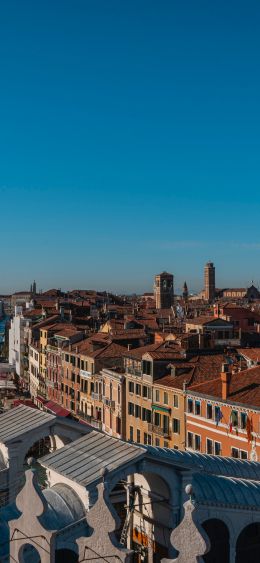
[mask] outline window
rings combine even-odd
[[[193,401],[192,399],[188,399],[188,413],[193,413]]]
[[[137,441],[136,439],[137,443],[140,443],[141,440],[140,435],[140,431],[141,430],[137,429]]]
[[[152,370],[151,369],[151,362],[149,361],[143,360],[142,363],[142,369],[143,373],[147,375],[151,375]]]
[[[151,410],[149,410],[143,407],[142,410],[142,421],[145,421],[149,423],[151,422]]]
[[[134,404],[130,402],[128,404],[128,414],[130,415],[134,415]]]
[[[164,404],[167,404],[168,406],[168,393],[164,392]]]
[[[231,413],[231,417],[232,425],[235,427],[239,426],[238,425],[238,411],[234,410],[233,409]]]
[[[207,438],[206,443],[206,453],[209,454],[213,454],[213,442],[212,440]]]
[[[145,398],[147,398],[148,394],[147,392],[148,390],[147,386],[143,386],[142,392],[142,396]]]
[[[172,424],[173,432],[177,434],[181,433],[180,432],[180,420],[175,418],[174,417]]]
[[[221,410],[219,406],[215,406],[215,421],[218,422],[219,422],[219,421],[221,418]]]
[[[247,413],[243,412],[242,412],[240,414],[240,423],[241,429],[246,429],[247,421]]]
[[[134,382],[130,381],[129,382],[129,391],[130,393],[134,393]]]
[[[141,418],[141,409],[140,405],[137,405],[136,403],[135,408],[135,417],[137,418]]]
[[[162,447],[167,448],[169,447],[169,445],[168,441],[164,441],[164,446]]]
[[[212,419],[213,415],[213,409],[212,404],[209,403],[208,402],[206,411],[207,415],[207,419]]]
[[[178,395],[174,395],[173,400],[173,404],[175,408],[178,408],[179,404],[179,399]]]
[[[119,434],[121,434],[121,419],[120,417],[116,417],[116,432]]]
[[[231,450],[231,456],[234,458],[239,458],[239,450],[236,448],[232,447]]]
[[[156,437],[155,440],[155,445],[156,447],[160,447],[160,439]]]
[[[129,428],[129,437],[130,441],[133,441],[133,428],[131,425]]]
[[[215,453],[214,451],[215,455],[216,455],[220,456],[221,454],[221,443],[217,442],[214,442],[214,447]]]
[[[189,432],[187,434],[187,443],[189,448],[193,448],[193,433]]]
[[[199,416],[200,416],[201,412],[201,405],[200,401],[197,401],[196,399],[195,404],[195,414]]]
[[[151,399],[152,397],[152,391],[151,387],[148,387],[147,390],[148,394],[147,395],[148,399]]]
[[[140,396],[141,394],[141,386],[140,384],[136,384],[136,389],[135,387],[136,392],[136,395]]]
[[[165,415],[163,415],[163,430],[164,434],[169,434],[169,417]]]
[[[201,447],[201,437],[200,435],[196,435],[195,433],[195,451],[200,451]]]
[[[144,433],[144,444],[147,445],[151,445],[152,443],[152,438],[150,434]]]
[[[67,354],[65,354],[65,361],[68,362],[69,362],[69,355]]]
[[[161,417],[160,413],[156,412],[154,414],[154,423],[156,426],[160,426],[161,421]]]
[[[160,394],[159,390],[155,390],[155,401],[158,402],[160,401]]]
[[[151,410],[147,409],[146,410],[146,420],[149,424],[150,422],[151,424],[152,416]]]
[[[245,460],[249,458],[248,457],[247,451],[241,450],[240,451],[240,458]]]

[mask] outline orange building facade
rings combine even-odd
[[[217,397],[210,394],[206,394],[193,390],[189,390],[186,394],[186,404],[185,415],[186,425],[186,449],[202,453],[225,456],[241,459],[248,459],[254,461],[260,460],[260,438],[259,434],[260,426],[260,408],[255,406],[251,406],[245,403],[233,401],[229,398]],[[220,384],[225,395],[225,384],[222,380]]]

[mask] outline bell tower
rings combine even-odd
[[[155,276],[154,292],[155,296],[156,306],[157,309],[168,309],[173,305],[174,301],[174,276],[171,274],[164,271],[164,272]]]

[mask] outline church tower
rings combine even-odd
[[[156,306],[157,309],[166,309],[170,308],[173,304],[174,300],[174,277],[171,273],[163,272],[155,276],[154,292],[155,296]]]
[[[214,301],[215,295],[215,268],[213,263],[212,262],[208,262],[205,266],[204,271],[204,284],[205,300],[209,302],[210,302]]]
[[[182,295],[184,300],[187,300],[188,298],[188,289],[186,281],[185,280],[183,287],[183,291]]]

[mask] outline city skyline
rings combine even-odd
[[[13,293],[21,291],[32,291],[33,284],[37,284],[37,293],[44,292],[53,288],[66,292],[77,289],[94,290],[102,292],[108,292],[117,295],[127,295],[136,294],[138,295],[147,292],[154,292],[155,277],[166,272],[173,275],[174,281],[174,294],[178,295],[182,294],[184,282],[187,284],[189,294],[191,295],[199,293],[205,289],[205,268],[209,261],[207,263],[202,266],[198,283],[197,288],[190,285],[189,280],[182,277],[179,272],[174,272],[166,269],[162,269],[161,272],[153,273],[153,277],[149,280],[147,280],[147,285],[139,288],[141,289],[134,291],[126,291],[124,287],[120,288],[108,287],[99,285],[93,286],[87,285],[81,286],[77,285],[69,287],[69,286],[57,284],[57,285],[52,284],[47,287],[42,287],[40,281],[42,280],[36,280],[32,281],[23,287],[11,286],[5,291],[3,291],[0,284],[0,295],[6,293]],[[216,276],[216,288],[221,289],[226,289],[234,287],[239,287],[248,288],[253,285],[260,290],[260,284],[258,280],[250,279],[246,280],[244,284],[219,284],[217,280],[222,279],[221,273],[220,274],[217,267]],[[213,263],[214,269],[215,267],[215,263]]]
[[[246,285],[253,279],[257,286],[260,279],[259,191],[259,107],[260,83],[258,64],[260,52],[258,29],[260,6],[258,2],[218,2],[217,6],[201,0],[196,4],[190,0],[184,3],[151,1],[124,3],[114,0],[110,2],[45,2],[43,8],[28,0],[22,4],[15,0],[1,7],[0,33],[1,59],[0,203],[1,269],[0,292],[27,287],[34,276],[42,287],[95,287],[130,293],[149,291],[154,274],[165,269],[175,274],[177,288],[186,278],[189,288],[197,291],[203,287],[203,266],[210,258],[215,262],[218,274],[216,282],[220,287]]]

